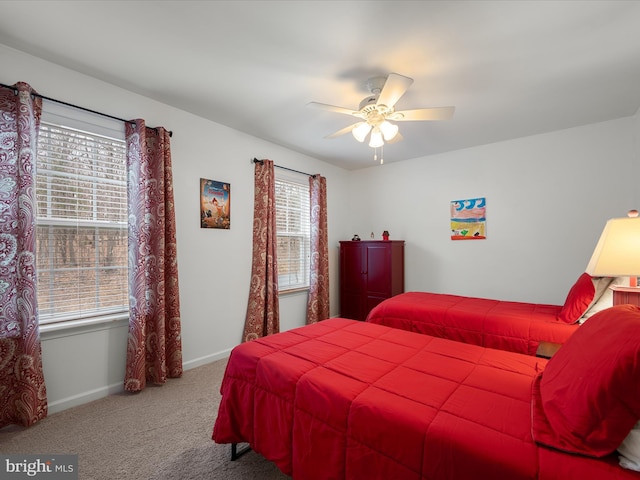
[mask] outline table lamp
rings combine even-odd
[[[630,210],[627,217],[621,218],[615,218],[608,220],[585,271],[590,275],[596,277],[609,277],[630,276],[629,286],[637,289],[637,277],[640,273],[640,218],[637,210]]]

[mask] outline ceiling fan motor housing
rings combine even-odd
[[[367,97],[360,102],[359,106],[359,110],[361,113],[365,113],[365,114],[373,110],[375,110],[378,97],[374,95],[372,96]]]
[[[365,120],[371,125],[376,126],[383,122],[387,116],[393,113],[394,109],[390,108],[385,105],[377,105],[377,102],[382,91],[389,77],[383,76],[368,78],[367,85],[372,94],[361,101],[359,105],[359,110]]]
[[[372,126],[380,123],[394,110],[388,108],[384,105],[376,105],[378,98],[377,94],[365,98],[360,103],[359,110],[363,118],[369,122]]]

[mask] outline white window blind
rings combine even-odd
[[[279,177],[275,181],[276,200],[277,252],[279,291],[309,287],[310,249],[310,195],[308,183],[292,180],[287,178]]]
[[[127,202],[125,144],[123,136],[115,138],[45,121],[44,114],[39,133],[36,183],[37,215],[36,237],[37,245],[38,305],[40,324],[44,324],[124,313],[128,311],[127,246]]]

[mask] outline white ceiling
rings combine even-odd
[[[323,137],[357,121],[350,116],[307,107],[313,101],[355,109],[368,94],[366,79],[394,72],[413,78],[414,83],[396,105],[396,110],[455,105],[454,119],[440,122],[400,122],[403,141],[384,147],[385,163],[408,159],[632,115],[640,108],[640,1],[378,1],[51,1],[0,1],[0,42],[266,140],[349,169],[373,166],[373,150],[348,134],[332,140]],[[47,96],[46,86],[38,85],[37,90]],[[173,129],[169,117],[164,126]],[[1,79],[6,82],[29,79]]]

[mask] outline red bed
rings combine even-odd
[[[411,292],[400,294],[384,301],[371,310],[366,320],[368,322],[473,344],[531,355],[535,355],[541,342],[563,344],[578,328],[578,321],[591,307],[596,305],[611,280],[598,283],[601,279],[593,280],[588,274],[583,274],[571,290],[564,305],[551,305],[503,301],[489,299],[423,292]],[[609,307],[612,302],[609,296]]]
[[[640,479],[640,474],[621,468],[614,451],[640,416],[640,382],[636,380],[630,391],[633,412],[626,416],[616,413],[617,425],[603,422],[614,446],[605,452],[570,454],[563,451],[579,452],[564,434],[560,449],[542,446],[532,437],[540,432],[543,444],[554,446],[553,427],[556,415],[545,416],[547,390],[555,393],[554,377],[545,383],[544,372],[558,358],[560,372],[568,366],[561,354],[569,342],[550,360],[451,341],[364,322],[336,318],[239,345],[232,351],[221,388],[222,398],[213,430],[213,440],[219,443],[246,443],[295,479],[360,479],[447,480],[486,478],[505,479]],[[624,306],[633,310],[636,329],[640,330],[640,308]],[[605,391],[617,391],[619,386],[607,383]],[[586,388],[577,384],[581,399]],[[579,401],[569,404],[579,412]],[[634,337],[640,346],[639,334]]]

